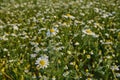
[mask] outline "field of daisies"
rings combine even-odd
[[[0,0],[0,80],[120,80],[120,0]]]

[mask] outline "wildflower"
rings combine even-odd
[[[14,37],[17,37],[17,35],[13,33],[9,34]]]
[[[90,55],[86,55],[87,59],[90,59],[92,57]]]
[[[112,59],[112,56],[106,56],[107,59]]]
[[[53,75],[52,80],[56,80],[55,75],[54,77]]]
[[[70,62],[70,66],[71,65],[75,66],[76,64],[75,60],[74,62]]]
[[[104,14],[103,13],[102,18],[106,18],[110,16],[108,14]]]
[[[35,73],[34,75],[33,73],[32,78],[35,79],[36,77]]]
[[[58,47],[54,47],[53,49],[57,51],[59,51],[65,48],[64,46],[60,46]]]
[[[48,60],[48,56],[44,55],[45,56],[42,56],[37,59],[35,65],[36,63],[37,67],[42,68],[44,69],[45,67],[46,69],[49,64]]]
[[[51,28],[53,29],[49,29],[47,32],[47,36],[49,37],[52,36],[50,37],[54,36],[59,32],[57,28]]]
[[[91,78],[87,78],[86,80],[93,80]]]
[[[67,24],[68,23],[64,22],[63,21],[62,26],[67,26]]]
[[[84,33],[88,35],[94,35],[96,33],[93,33],[90,29],[86,29],[82,31]]]
[[[99,8],[94,8],[94,11],[97,13],[99,13],[100,9],[99,11]]]
[[[63,15],[64,19],[65,18],[75,19],[75,17],[70,14]]]
[[[75,19],[75,17],[69,14],[65,15],[71,19]]]
[[[64,72],[63,75],[64,77],[68,76],[70,72],[68,71]]]
[[[97,35],[89,29],[84,29],[86,30],[82,30],[83,33],[88,35],[92,35],[94,37],[98,37],[98,35]]]
[[[42,50],[38,47],[35,47],[35,51],[33,52],[39,53],[40,50]]]
[[[15,62],[17,60],[8,60],[9,63]]]
[[[79,44],[79,42],[76,42],[75,45],[78,46]]]
[[[6,35],[5,35],[1,37],[1,41],[2,40],[6,41],[9,40]]]
[[[116,66],[112,66],[111,69],[115,71],[115,70],[118,71],[119,71],[119,66],[115,65]]]
[[[119,77],[120,77],[120,73],[116,73],[116,76]]]
[[[6,52],[9,50],[5,48],[2,50]]]
[[[71,51],[67,51],[68,54],[72,54]]]
[[[104,44],[109,45],[114,43],[110,40],[105,40],[107,41],[100,40],[101,43]]]
[[[61,62],[59,58],[58,61],[59,65]]]
[[[39,43],[37,42],[30,42],[31,45],[35,47],[38,47]]]
[[[68,68],[67,64],[64,68],[66,71]]]
[[[0,29],[3,29],[4,27],[5,26],[0,26]]]
[[[30,56],[33,58],[34,58],[38,55],[36,54],[31,54]]]
[[[38,31],[39,35],[41,32],[46,30],[46,28],[43,28],[39,29],[39,33]]]
[[[16,30],[20,29],[17,27],[19,26],[14,25],[13,24],[13,29]]]

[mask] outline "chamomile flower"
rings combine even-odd
[[[17,27],[19,26],[14,25],[13,24],[13,29],[16,30],[20,29]]]
[[[49,38],[51,35],[51,37],[54,36],[59,32],[57,28],[50,28],[52,29],[48,29],[47,33],[46,33]]]
[[[33,58],[34,58],[38,55],[36,54],[32,54],[30,55],[32,59]]]
[[[39,47],[35,47],[35,52],[34,50],[35,53],[39,53],[41,49]]]
[[[74,21],[75,17],[70,14],[65,14],[67,15],[64,15],[61,17],[73,19]]]
[[[66,77],[68,76],[70,72],[68,71],[67,71],[63,73],[63,76]]]
[[[120,73],[116,73],[116,76],[119,77],[120,77]]]
[[[119,71],[119,66],[115,65],[110,68],[113,70]]]
[[[75,19],[75,17],[70,14],[65,15],[71,19]]]
[[[98,35],[97,35],[89,29],[84,29],[86,30],[82,30],[83,33],[88,35],[92,35],[94,37],[98,37]]]
[[[44,55],[42,56],[37,59],[35,64],[36,64],[38,68],[44,68],[42,69],[47,68],[48,64],[49,66],[48,56]]]
[[[95,35],[95,33],[93,33],[90,29],[86,29],[82,31],[84,33],[88,35]]]

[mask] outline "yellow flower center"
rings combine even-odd
[[[72,15],[68,14],[66,15],[69,17]]]
[[[89,29],[87,29],[86,31],[87,33],[91,33],[93,32]]]
[[[51,34],[52,32],[56,32],[55,31],[54,29],[50,29]]]
[[[90,55],[86,55],[89,60],[91,57]]]
[[[45,61],[44,60],[40,60],[39,64],[40,63],[43,67],[45,65]]]

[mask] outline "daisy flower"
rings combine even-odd
[[[47,34],[48,38],[49,37],[52,36],[50,37],[54,36],[59,32],[57,28],[50,28],[52,29],[48,29]]]
[[[84,29],[86,30],[82,30],[83,33],[88,35],[92,35],[94,37],[98,37],[98,35],[97,35],[89,29]]]
[[[75,17],[70,14],[65,15],[71,19],[75,19]]]
[[[82,31],[84,33],[88,35],[95,35],[95,33],[93,33],[90,29],[86,29]]]
[[[37,59],[35,65],[36,63],[37,67],[41,68],[45,69],[43,68],[47,68],[48,64],[49,66],[48,56],[44,55],[42,56]]]
[[[65,18],[75,19],[75,17],[70,14],[63,15],[64,19]]]

